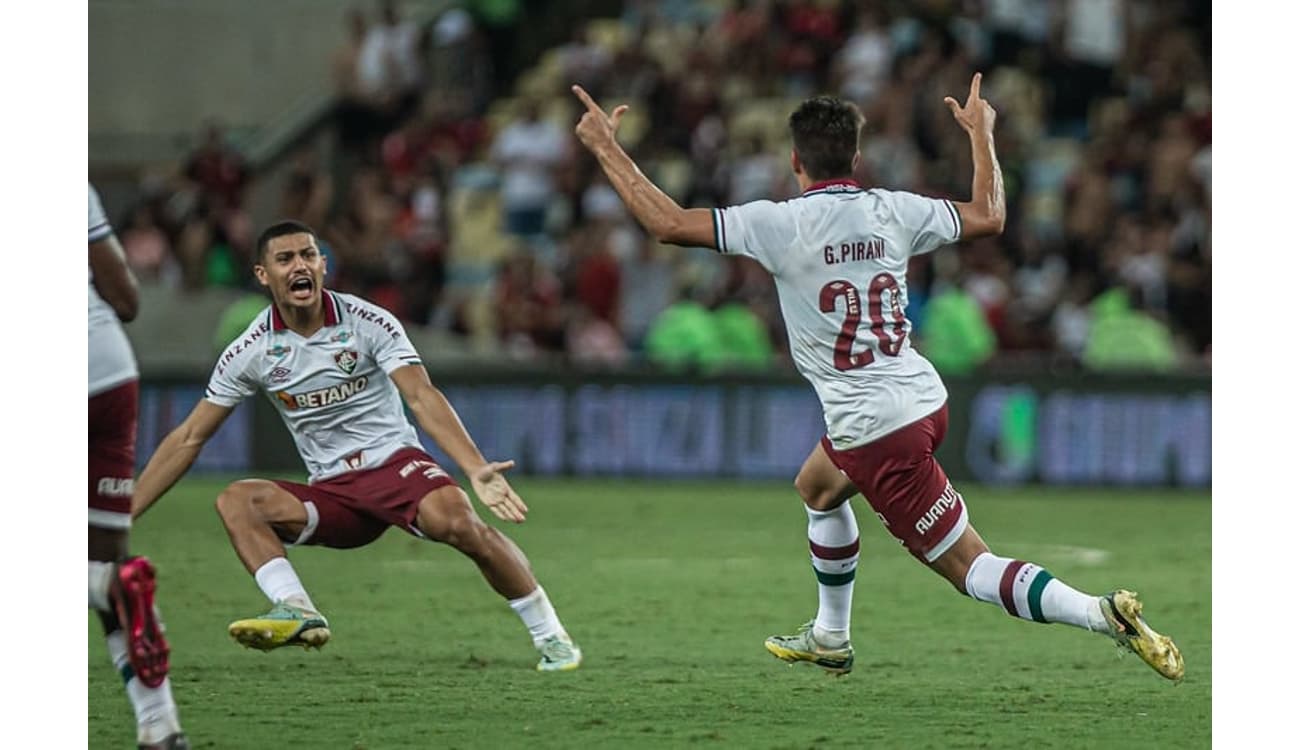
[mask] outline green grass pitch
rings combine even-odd
[[[233,553],[212,506],[220,480],[186,480],[136,525],[132,546],[160,568],[159,598],[173,648],[172,677],[182,720],[196,748],[599,748],[656,747],[801,748],[1209,747],[1211,694],[1211,506],[1208,492],[963,488],[973,522],[997,553],[1036,561],[1078,589],[1099,592],[1122,586],[1141,592],[1151,625],[1175,637],[1185,655],[1187,680],[1172,686],[1131,655],[1121,660],[1108,640],[1063,626],[1014,621],[997,608],[961,597],[890,538],[860,498],[853,501],[863,536],[853,615],[856,670],[838,680],[810,666],[787,667],[763,651],[764,637],[792,630],[815,613],[816,588],[807,553],[804,515],[792,490],[784,484],[514,480],[532,510],[528,523],[506,529],[528,556],[587,661],[573,674],[533,672],[536,655],[519,620],[458,552],[393,531],[362,550],[299,549],[290,558],[331,623],[334,638],[322,652],[287,649],[267,654],[244,650],[225,635],[228,621],[264,611],[266,602]],[[91,748],[133,747],[133,721],[120,681],[110,666],[96,616],[89,619],[89,735]]]

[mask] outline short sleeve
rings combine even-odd
[[[237,340],[219,358],[205,391],[204,399],[223,407],[235,407],[246,398],[256,393],[258,385],[247,372],[248,359],[240,356],[236,353]]]
[[[961,233],[960,217],[955,206],[950,200],[930,198],[907,192],[898,191],[890,193],[895,215],[902,227],[912,235],[911,255],[924,254],[959,240]]]
[[[408,337],[403,327],[393,315],[382,308],[372,307],[380,315],[373,319],[367,319],[357,325],[369,344],[371,356],[386,374],[390,374],[398,368],[409,365],[419,365],[423,362]]]
[[[771,273],[776,273],[782,259],[795,241],[797,233],[794,218],[785,205],[766,200],[759,200],[737,206],[713,209],[714,239],[716,248],[723,254],[741,255],[755,259]]]
[[[113,234],[113,230],[105,214],[99,195],[93,186],[88,184],[89,200],[89,226],[88,241],[92,243],[103,239]]]

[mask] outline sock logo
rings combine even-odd
[[[923,535],[930,529],[935,526],[938,520],[961,501],[961,495],[948,483],[941,495],[921,518],[915,523],[916,532]]]

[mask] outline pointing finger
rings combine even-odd
[[[980,90],[982,75],[983,74],[978,72],[973,75],[970,92],[971,100],[978,100],[980,97]]]
[[[579,85],[574,84],[571,88],[572,91],[587,108],[589,112],[597,113],[604,115],[603,110],[599,107],[585,90]]]

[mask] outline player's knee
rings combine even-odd
[[[833,509],[839,505],[840,500],[835,489],[823,486],[801,473],[795,479],[794,486],[804,503],[814,510],[823,511]]]
[[[456,514],[446,520],[442,541],[471,556],[479,554],[485,550],[492,529],[482,522],[473,511]]]
[[[248,508],[246,492],[241,489],[238,483],[232,483],[222,490],[217,496],[215,502],[215,507],[218,514],[223,520],[229,520],[238,516]]]
[[[262,503],[265,499],[265,494],[258,491],[257,487],[246,482],[239,481],[229,484],[216,498],[216,510],[223,520],[230,521],[247,518],[255,518],[259,516]]]

